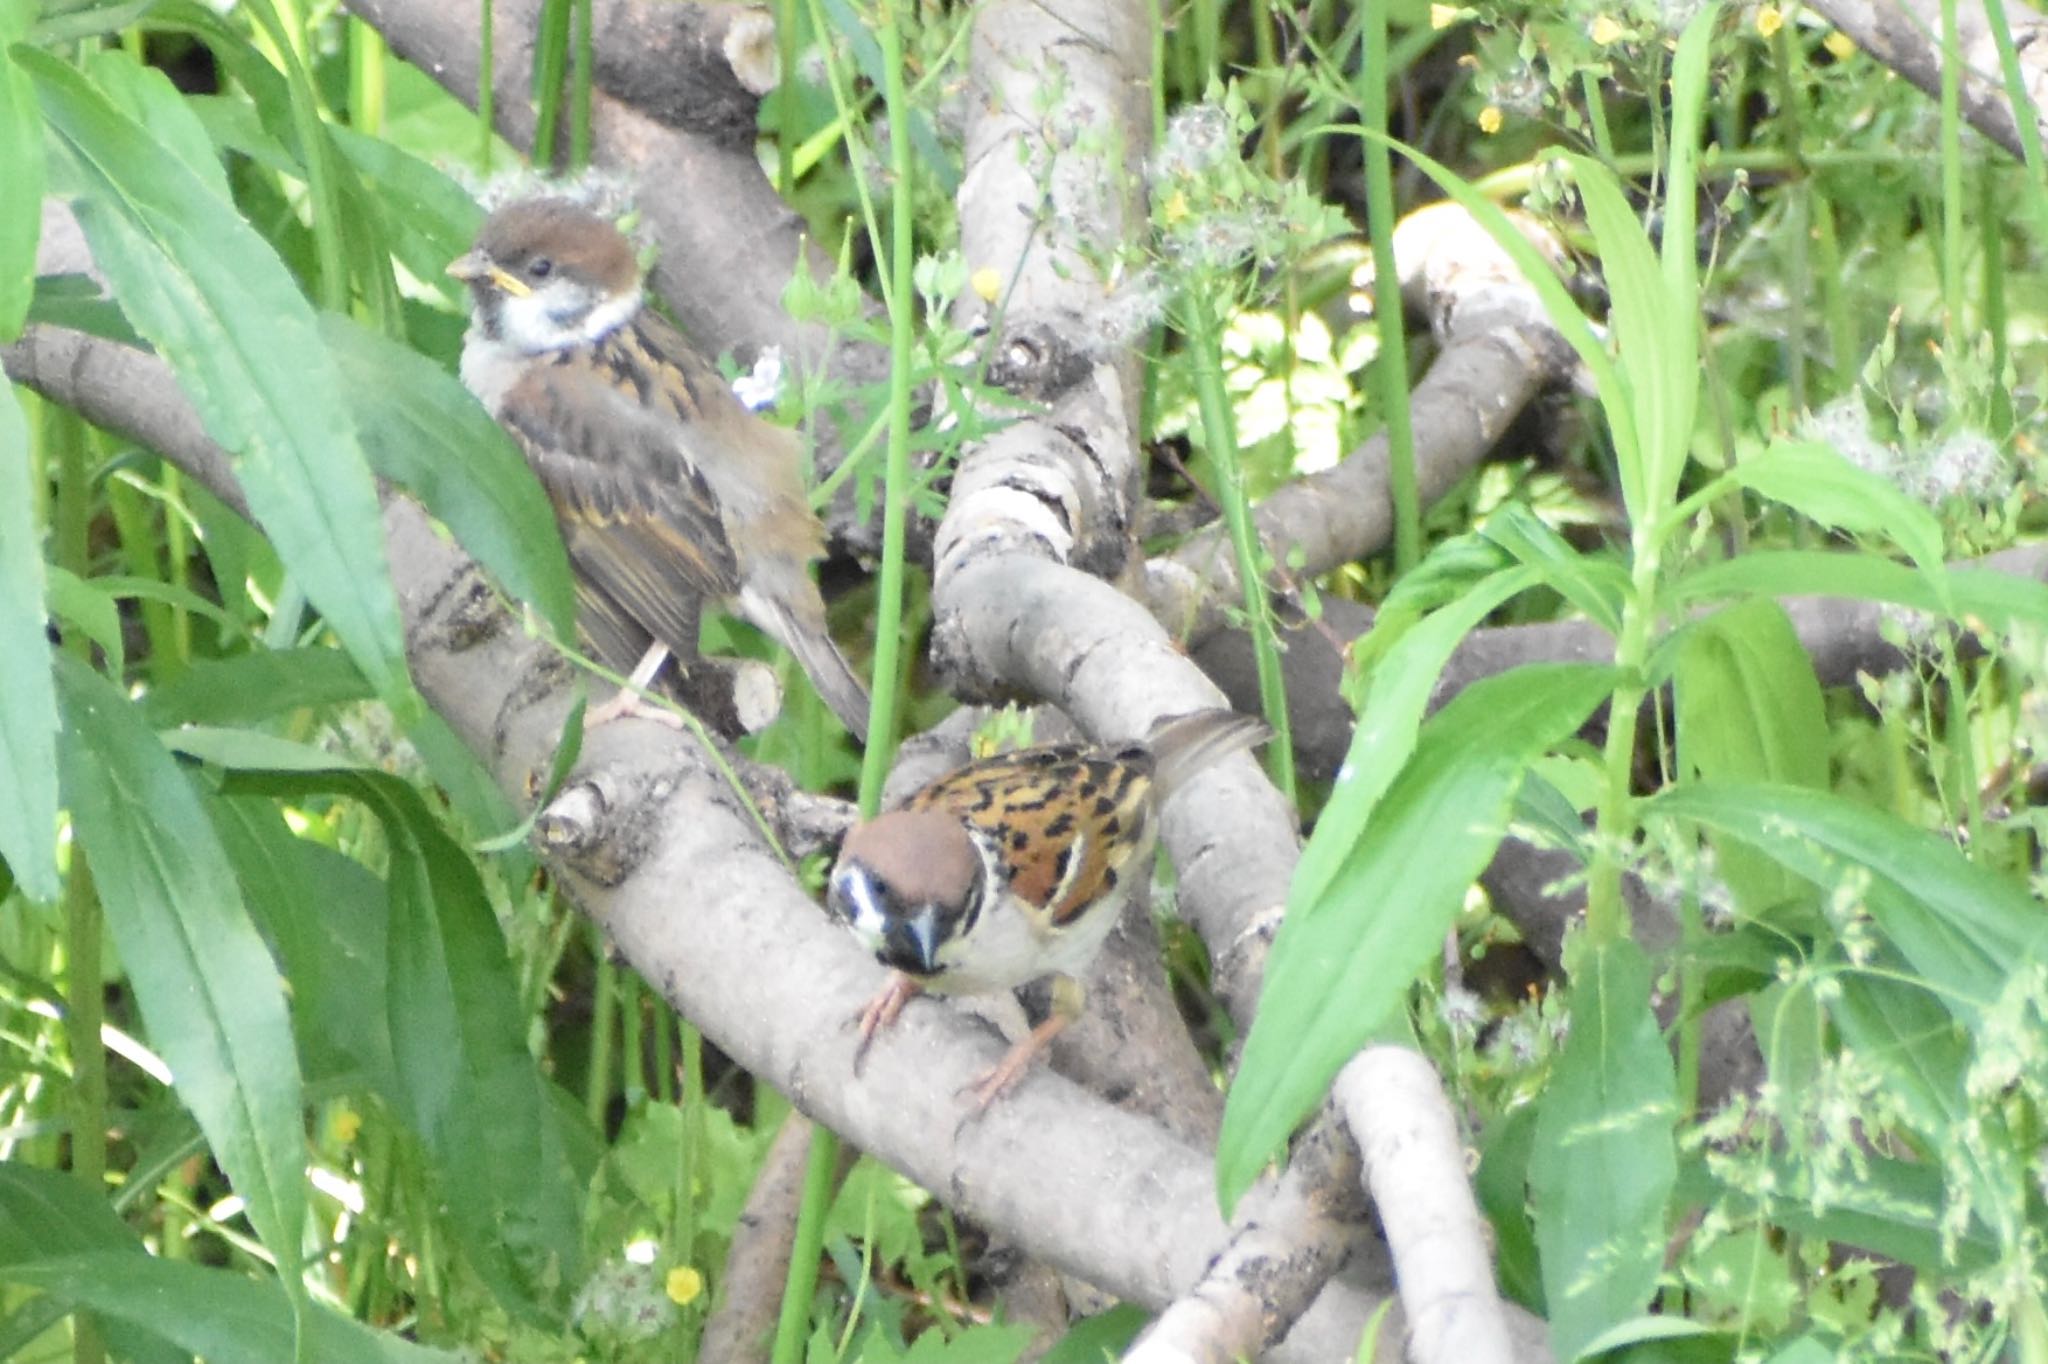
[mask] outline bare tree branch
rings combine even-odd
[[[1408,1353],[1414,1364],[1509,1364],[1520,1358],[1496,1286],[1486,1230],[1467,1181],[1458,1126],[1434,1068],[1416,1051],[1403,1047],[1375,1045],[1350,1062],[1336,1080],[1333,1093],[1362,1151],[1365,1176],[1389,1243],[1409,1324]]]
[[[1932,98],[1940,98],[1942,63],[1940,5],[1929,0],[1813,0],[1812,8],[1849,36],[1863,52],[1901,75]],[[1958,40],[1963,72],[1959,88],[1962,113],[1972,126],[2016,158],[2025,158],[2017,121],[2005,89],[2002,67],[1983,4],[1978,0],[1961,0],[1957,7]],[[2048,32],[2048,21],[2037,13],[2017,7],[2006,7],[2023,85],[2037,120],[2048,92],[2048,46],[2041,41]]]

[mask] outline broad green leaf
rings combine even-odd
[[[505,1305],[526,1316],[558,1313],[560,1295],[576,1278],[581,1232],[571,1136],[526,1043],[526,1024],[504,938],[474,864],[408,783],[306,746],[257,732],[193,728],[169,736],[178,749],[227,770],[226,793],[298,798],[314,791],[358,801],[378,817],[387,841],[385,893],[388,904],[382,997],[356,1000],[359,1009],[382,1008],[396,1073],[390,1099],[422,1140],[434,1167],[440,1199],[472,1264]]]
[[[134,1254],[144,1253],[137,1237],[108,1206],[107,1202],[69,1175],[16,1161],[0,1162],[0,1275],[6,1267],[72,1253],[126,1248]]]
[[[1940,523],[1929,510],[1906,495],[1892,481],[1851,464],[1832,447],[1816,441],[1778,440],[1758,455],[1735,464],[1729,473],[1742,485],[1832,529],[1883,538],[1900,546],[1933,581],[1937,596],[1942,589],[1943,545]]]
[[[296,1282],[306,1206],[302,1084],[278,970],[249,917],[229,864],[195,791],[135,708],[114,686],[77,661],[59,656],[57,672],[64,703],[60,774],[78,837],[89,857],[108,924],[154,1045],[171,1068],[179,1097],[197,1120],[287,1283]]]
[[[1578,728],[1614,685],[1612,670],[1576,664],[1524,667],[1470,686],[1424,727],[1414,752],[1316,900],[1283,921],[1271,954],[1258,1012],[1227,1102],[1217,1159],[1220,1198],[1228,1210],[1302,1118],[1319,1102],[1339,1067],[1394,1015],[1413,980],[1439,950],[1468,890],[1501,839],[1525,770],[1534,757]]]
[[[1480,532],[1489,540],[1542,575],[1542,580],[1590,620],[1616,635],[1620,634],[1622,601],[1629,588],[1628,573],[1613,558],[1581,554],[1522,502],[1511,502],[1489,517]]]
[[[110,1251],[145,1259],[146,1252],[138,1236],[115,1215],[103,1198],[69,1175],[16,1161],[0,1162],[0,1281],[5,1281],[9,1265],[30,1264],[73,1253]],[[191,1355],[177,1356],[163,1339],[145,1326],[104,1317],[98,1323],[115,1357],[131,1364],[189,1364]],[[0,1359],[28,1358],[22,1348],[65,1315],[69,1306],[55,1297],[45,1297],[18,1307],[0,1323]]]
[[[386,1012],[376,1004],[386,996],[388,905],[383,884],[361,863],[290,831],[278,800],[252,796],[217,796],[208,804],[211,816],[262,931],[277,950],[292,991],[293,1018],[309,1082],[340,1077],[358,1078],[380,1094],[393,1098],[399,1093]]]
[[[1628,939],[1597,945],[1581,937],[1568,954],[1571,980],[1571,1029],[1542,1098],[1530,1164],[1530,1180],[1553,1348],[1559,1360],[1573,1360],[1603,1333],[1639,1315],[1649,1302],[1664,1260],[1668,1198],[1678,1176],[1673,1128],[1678,1116],[1673,1062],[1650,1006],[1651,966],[1641,949]]]
[[[328,315],[321,318],[322,331],[350,392],[357,396],[356,412],[364,448],[378,472],[416,496],[510,593],[533,605],[563,641],[574,639],[575,601],[573,580],[552,509],[535,475],[511,440],[459,382],[414,351],[376,335],[345,318]]]
[[[1762,593],[1786,596],[1806,594],[1839,596],[1890,602],[1946,616],[1980,619],[1993,628],[2006,628],[2017,623],[2048,624],[2048,585],[1986,566],[1958,566],[1946,571],[1946,593],[1939,592],[1920,571],[1871,554],[1849,551],[1838,552],[1753,550],[1735,558],[1685,575],[1672,585],[1675,604]]]
[[[1768,598],[1756,598],[1727,608],[1691,626],[1678,649],[1674,679],[1680,771],[1711,780],[1765,780],[1823,791],[1828,785],[1827,725],[1822,695],[1809,658],[1782,607]],[[1758,918],[1805,892],[1806,884],[1748,846],[1716,836],[1713,841],[1720,869],[1748,917]]]
[[[1675,787],[1645,803],[1644,815],[1688,820],[1746,843],[1828,893],[1848,885],[1852,876],[1868,877],[1858,899],[1883,933],[1959,1019],[1969,1024],[2000,995],[2012,971],[2048,947],[2048,918],[2022,886],[1973,862],[1945,838],[1910,825],[1891,815],[1819,790],[1751,782],[1711,782]]]
[[[1850,973],[1842,977],[1830,1008],[1846,1048],[1885,1074],[1888,1091],[1931,1150],[1939,1152],[1946,1167],[1961,1171],[1961,1187],[1944,1190],[1950,1200],[1959,1192],[1968,1197],[1973,1212],[2008,1255],[2021,1234],[2020,1215],[2029,1202],[2026,1186],[2032,1182],[2018,1153],[2019,1146],[1998,1104],[1972,1103],[1963,1086],[1973,1058],[1970,1036],[1949,1017],[1953,1009],[1928,990],[1895,978]]]
[[[1980,1223],[1972,1221],[1952,1244],[1945,1246],[1941,1223],[1947,1199],[1941,1168],[1926,1163],[1866,1153],[1858,1162],[1855,1178],[1833,1181],[1826,1203],[1816,1210],[1811,1199],[1800,1194],[1811,1174],[1780,1154],[1769,1157],[1759,1176],[1781,1195],[1758,1214],[1796,1234],[1854,1246],[1932,1274],[1981,1272],[1996,1262],[1999,1248]],[[1740,1207],[1749,1205],[1748,1190],[1720,1190]]]
[[[123,48],[105,48],[92,53],[87,72],[106,99],[133,122],[149,130],[151,136],[224,203],[233,203],[233,191],[212,140],[190,105],[161,70],[142,65]]]
[[[42,122],[31,81],[10,55],[9,43],[20,35],[0,29],[0,167],[6,167],[7,192],[0,194],[0,345],[12,341],[19,335],[35,290],[37,253],[40,235],[45,167]]]
[[[22,51],[65,159],[81,225],[127,316],[173,368],[210,432],[231,453],[251,508],[297,581],[377,689],[386,698],[409,698],[397,602],[389,580],[375,487],[358,444],[338,372],[319,336],[313,312],[267,243],[200,179],[70,68],[46,55]]]
[[[0,384],[0,854],[29,899],[51,901],[60,891],[55,853],[59,799],[56,766],[58,707],[46,634],[44,563],[35,515],[27,425],[12,385]]]
[[[471,194],[437,168],[384,139],[365,136],[346,127],[330,125],[329,135],[365,182],[372,196],[385,210],[395,255],[416,277],[442,293],[451,303],[466,304],[465,286],[445,274],[445,263],[468,249],[484,216]]]
[[[45,274],[37,277],[27,319],[31,323],[39,323],[68,328],[139,349],[147,349],[147,344],[134,331],[116,304],[106,298],[97,282],[82,274]]]
[[[1383,647],[1373,665],[1365,699],[1345,760],[1293,876],[1289,898],[1290,915],[1318,905],[1380,801],[1413,752],[1428,703],[1445,664],[1464,637],[1497,607],[1540,580],[1532,568],[1513,568],[1497,572],[1403,632],[1392,645]]]
[[[258,649],[228,658],[194,660],[170,682],[150,692],[143,701],[151,723],[159,728],[176,724],[215,725],[244,724],[303,708],[322,708],[369,699],[374,693],[346,653],[325,646],[283,650]]]
[[[1074,1322],[1056,1345],[1042,1357],[1041,1364],[1102,1364],[1103,1359],[1120,1357],[1150,1320],[1150,1315],[1134,1304],[1124,1303],[1111,1308],[1106,1312]]]
[[[241,1273],[117,1250],[59,1256],[0,1269],[0,1279],[34,1287],[93,1311],[147,1328],[213,1364],[277,1364],[294,1359],[294,1317],[291,1303],[279,1284],[252,1279]],[[305,1311],[305,1359],[311,1364],[458,1364],[459,1356],[420,1346],[360,1324],[323,1305],[313,1304]]]

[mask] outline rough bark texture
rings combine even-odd
[[[1940,4],[1930,0],[1815,0],[1812,8],[1847,34],[1862,50],[1937,100],[1940,96],[1942,60]],[[2006,95],[2000,59],[1983,5],[1976,0],[1960,0],[1958,7],[1958,44],[1962,62],[1961,112],[1974,128],[2019,159],[2025,155],[2011,104]],[[2038,118],[2048,96],[2048,22],[2037,14],[2014,6],[2006,9],[2024,88]]]

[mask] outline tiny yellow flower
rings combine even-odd
[[[1595,19],[1591,27],[1590,35],[1595,44],[1603,47],[1612,44],[1624,36],[1625,29],[1610,15],[1602,14]]]
[[[1847,61],[1857,50],[1854,41],[1841,31],[1837,30],[1830,33],[1824,41],[1825,49],[1839,61]]]
[[[975,293],[986,302],[994,302],[1001,291],[1002,279],[1001,273],[991,267],[984,267],[973,272],[970,283]]]
[[[1440,31],[1448,28],[1459,22],[1464,12],[1461,7],[1443,3],[1432,3],[1429,10],[1430,26],[1433,31]]]
[[[1190,214],[1190,206],[1186,194],[1181,190],[1175,189],[1165,200],[1161,207],[1162,221],[1169,226],[1185,220]]]
[[[665,1289],[668,1297],[678,1305],[686,1306],[702,1295],[704,1287],[703,1275],[693,1267],[685,1265],[672,1268],[666,1276]]]
[[[1761,36],[1767,39],[1772,37],[1783,28],[1784,14],[1776,5],[1766,4],[1759,7],[1756,13],[1755,22],[1756,29]]]
[[[1477,120],[1480,130],[1488,136],[1498,132],[1503,122],[1503,112],[1496,106],[1489,105],[1482,109]]]
[[[359,1133],[363,1120],[361,1114],[346,1106],[335,1109],[331,1114],[329,1120],[329,1131],[334,1140],[343,1146],[353,1143]]]

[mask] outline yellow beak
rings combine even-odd
[[[481,252],[473,250],[451,262],[445,271],[448,275],[468,283],[486,280],[498,290],[514,297],[526,297],[532,293],[531,287],[523,281],[499,267]]]

